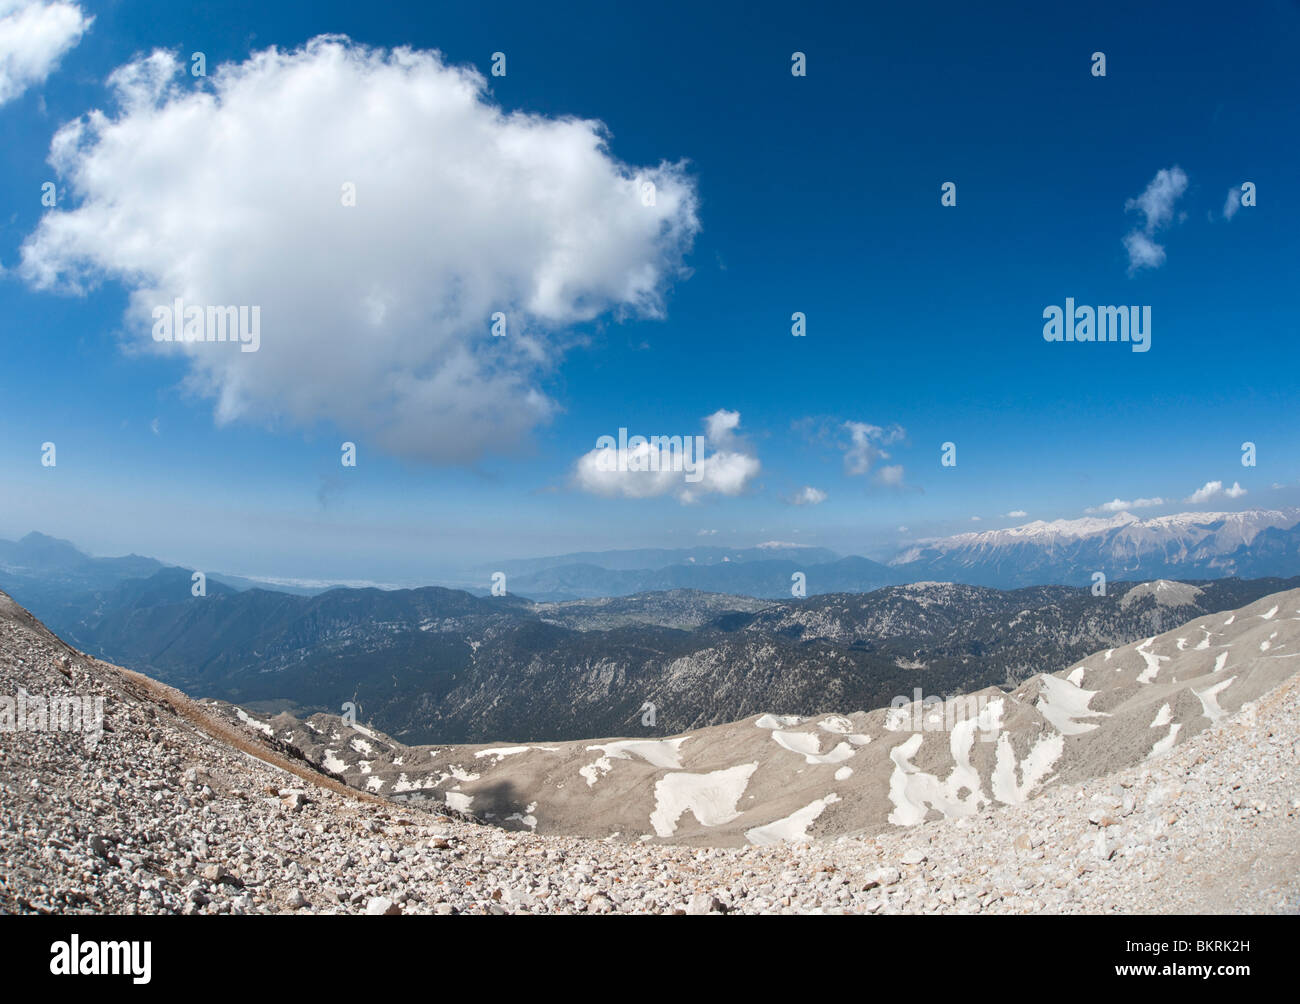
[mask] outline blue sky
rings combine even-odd
[[[1113,500],[1162,499],[1137,514],[1300,504],[1296,406],[1297,193],[1300,7],[1265,3],[1245,16],[1200,4],[994,11],[947,3],[869,13],[851,5],[659,4],[651,11],[600,4],[354,5],[85,3],[88,28],[0,109],[0,301],[6,364],[0,371],[0,537],[42,529],[100,553],[141,552],[200,567],[253,575],[419,582],[498,558],[603,548],[794,541],[884,557],[913,537],[1080,516]],[[576,465],[603,434],[698,435],[719,412],[714,491],[581,480]],[[142,316],[182,287],[264,307],[260,352],[160,353]],[[1043,341],[1043,308],[1077,302],[1151,306],[1152,347]],[[166,88],[132,106],[108,76],[161,48],[177,59]],[[464,81],[472,67],[484,89],[451,124],[406,99]],[[56,132],[97,108],[107,118],[54,168],[49,161]],[[620,177],[659,181],[653,222],[621,199]],[[1159,263],[1134,269],[1124,238],[1134,233],[1164,250]],[[407,72],[391,62],[390,47],[440,51],[441,60]],[[507,302],[515,328],[494,346],[484,303]],[[361,177],[357,207],[341,208],[336,193],[353,164]],[[1258,204],[1224,213],[1228,193],[1254,183]],[[583,145],[596,128],[565,129],[573,119],[603,123],[607,147]],[[1209,481],[1240,490],[1185,502]],[[351,40],[291,55],[322,33]],[[358,467],[339,465],[342,441],[358,444]],[[41,206],[43,182],[56,182],[59,206]],[[1240,465],[1245,440],[1258,444],[1257,467]],[[192,52],[204,52],[208,76],[188,74]],[[791,337],[792,312],[807,314],[808,335]],[[945,441],[957,443],[957,467],[939,465]],[[807,54],[807,76],[791,76],[792,52]],[[45,441],[57,444],[57,467],[40,466]],[[957,184],[957,206],[939,204],[945,181]],[[506,76],[490,76],[493,52],[506,53]],[[273,45],[290,56],[249,69]],[[530,143],[506,168],[495,152]],[[224,77],[243,74],[245,91],[221,90]],[[512,127],[492,107],[533,116]],[[1091,74],[1093,52],[1106,53],[1106,76]],[[808,486],[819,504],[790,504]]]

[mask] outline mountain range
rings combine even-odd
[[[792,576],[802,572],[807,595],[868,591],[888,585],[922,581],[947,581],[1004,588],[1049,584],[1086,585],[1098,571],[1110,579],[1137,581],[1157,578],[1284,577],[1300,572],[1300,509],[1252,510],[1239,512],[1186,513],[1142,519],[1126,511],[1106,517],[1031,522],[1019,526],[917,541],[884,563],[858,556],[842,557],[822,548],[775,543],[748,549],[693,548],[676,551],[592,552],[497,564],[506,573],[510,591],[539,600],[589,598],[685,588],[777,599],[792,596]]]
[[[1214,580],[1197,583],[1113,584],[1102,597],[1085,588],[1046,586],[1007,591],[939,582],[775,602],[688,591],[559,603],[536,603],[511,596],[481,597],[436,586],[413,590],[337,589],[312,597],[210,583],[207,596],[193,597],[186,570],[168,569],[60,605],[50,626],[86,652],[132,666],[197,696],[220,698],[261,710],[336,712],[351,703],[364,720],[407,743],[564,739],[622,732],[653,704],[657,735],[734,720],[770,707],[809,715],[834,706],[877,707],[913,690],[942,695],[1020,681],[1036,672],[1055,672],[1096,648],[1125,644],[1196,616],[1233,608],[1300,580]]]
[[[711,846],[757,844],[850,834],[868,836],[933,820],[966,818],[999,806],[1023,804],[1050,786],[1075,784],[1158,757],[1262,697],[1296,674],[1300,634],[1300,589],[1291,589],[1219,615],[1195,617],[1169,631],[1094,653],[1052,674],[1036,673],[1008,692],[992,686],[940,702],[899,701],[865,710],[828,701],[812,716],[764,713],[663,738],[648,738],[643,727],[610,738],[500,745],[409,746],[334,715],[259,717],[225,706],[232,728],[243,724],[289,746],[357,788],[402,801],[468,812],[505,829],[631,841]],[[1134,808],[1120,799],[1096,812],[1114,826]]]

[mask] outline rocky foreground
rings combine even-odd
[[[1293,674],[1230,713],[1222,702],[1231,685],[1194,695],[1206,713],[1203,731],[1188,738],[1169,728],[1182,709],[1159,710],[1148,727],[1174,738],[1138,763],[1098,778],[1052,783],[1023,804],[985,804],[971,814],[863,834],[735,847],[709,847],[512,832],[475,822],[451,809],[396,803],[331,779],[293,746],[233,724],[217,711],[147,679],[69,649],[6,596],[0,593],[0,696],[103,697],[103,734],[35,729],[0,731],[0,913],[510,913],[1295,912],[1300,910],[1300,682]],[[1300,615],[1300,595],[1292,591],[1237,612],[1279,625],[1256,643],[1257,657],[1290,666],[1289,635]],[[1184,648],[1200,644],[1200,634],[1188,634]]]

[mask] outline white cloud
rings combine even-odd
[[[1188,185],[1188,175],[1175,165],[1172,169],[1160,169],[1142,194],[1127,201],[1125,207],[1127,211],[1138,210],[1143,216],[1143,227],[1131,231],[1123,239],[1130,261],[1129,270],[1130,274],[1142,268],[1158,268],[1165,260],[1165,249],[1153,239],[1155,233],[1167,227],[1174,219],[1174,207],[1177,200],[1185,192]]]
[[[817,505],[824,501],[827,497],[827,493],[812,486],[804,486],[789,499],[790,503],[794,505]]]
[[[61,57],[79,41],[95,18],[86,16],[77,4],[66,2],[42,2],[38,0],[0,0],[0,106],[18,97],[31,86],[42,84],[58,65]]]
[[[1237,188],[1229,188],[1223,210],[1223,217],[1229,221],[1234,217],[1241,206],[1241,191]]]
[[[734,445],[736,431],[739,427],[740,417],[740,412],[721,409],[705,418],[705,431],[709,442],[720,448]]]
[[[739,414],[721,410],[705,418],[706,436],[678,436],[679,444],[667,443],[659,436],[628,435],[626,445],[598,446],[580,457],[575,465],[572,480],[577,489],[596,495],[614,498],[650,498],[673,493],[683,503],[698,501],[705,494],[732,496],[742,493],[762,467],[758,458],[740,445],[734,433],[739,425]]]
[[[1005,514],[1004,513],[1004,518],[1022,518],[1027,517],[1028,513],[1023,510],[1013,510]]]
[[[1208,482],[1185,499],[1186,503],[1199,504],[1205,502],[1222,492],[1223,488],[1223,482],[1218,480]]]
[[[877,460],[889,459],[890,454],[882,448],[906,437],[905,429],[897,425],[882,427],[855,421],[845,421],[842,428],[849,433],[850,441],[844,457],[844,467],[846,474],[854,476],[866,474]],[[898,473],[901,479],[901,467]]]
[[[1248,490],[1240,486],[1238,482],[1234,481],[1231,487],[1225,489],[1222,481],[1215,480],[1208,482],[1189,496],[1184,501],[1188,503],[1197,504],[1203,503],[1221,494],[1231,499],[1237,499],[1247,494]]]
[[[879,468],[875,477],[879,483],[892,486],[898,486],[902,484],[904,475],[904,469],[902,465],[886,465]]]
[[[1142,268],[1159,268],[1166,259],[1166,253],[1163,246],[1153,241],[1147,234],[1134,230],[1125,236],[1123,240],[1127,252],[1129,256],[1130,273]]]
[[[977,522],[982,521],[982,517],[976,515],[971,517],[971,521]]]
[[[1089,514],[1116,513],[1128,510],[1155,507],[1169,504],[1161,497],[1148,498],[1138,498],[1131,500],[1123,500],[1117,497],[1111,501],[1084,510]]]
[[[160,52],[120,69],[109,79],[119,98],[117,115],[95,111],[58,131],[50,159],[80,201],[77,209],[48,213],[23,247],[23,273],[32,286],[76,291],[113,277],[130,289],[126,329],[145,350],[174,352],[188,364],[188,387],[214,399],[217,420],[283,421],[307,428],[328,420],[350,439],[367,435],[386,452],[437,463],[472,463],[484,454],[516,452],[555,409],[540,382],[561,355],[564,329],[606,315],[663,316],[665,295],[699,229],[696,187],[678,163],[636,170],[613,158],[600,122],[504,112],[490,101],[485,79],[472,69],[447,66],[433,51],[371,49],[340,37],[320,37],[293,51],[266,50],[220,68],[195,88],[174,55]],[[222,343],[156,343],[149,337],[151,309],[178,296],[190,304],[261,306],[261,350],[245,353]],[[737,471],[720,458],[715,484],[735,483]],[[491,314],[507,314],[506,337],[490,336]],[[356,206],[341,206],[344,183],[356,184]],[[654,206],[643,205],[640,185],[655,184]]]

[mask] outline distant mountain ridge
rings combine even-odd
[[[584,552],[540,558],[498,561],[467,578],[449,579],[443,585],[487,596],[494,572],[505,572],[508,593],[541,602],[559,602],[684,589],[771,599],[789,599],[797,573],[808,596],[873,590],[912,582],[941,581],[1006,589],[1038,585],[1091,585],[1096,571],[1113,580],[1187,579],[1288,577],[1300,573],[1300,508],[1275,510],[1255,509],[1232,513],[1184,513],[1142,519],[1126,511],[1107,517],[1044,521],[919,541],[886,562],[780,541],[747,548],[705,547]],[[66,541],[34,533],[17,542],[0,541],[0,585],[11,584],[43,610],[70,592],[109,588],[128,579],[146,577],[170,566],[149,557],[91,558]],[[209,571],[207,577],[237,589],[266,589],[307,596],[318,595],[332,587],[296,584],[285,578],[272,583]]]
[[[1049,582],[1084,584],[1098,571],[1113,579],[1249,577],[1300,572],[1300,509],[1250,510],[1234,513],[1186,513],[1141,519],[1125,511],[1108,518],[1031,522],[1017,527],[961,534],[917,544],[889,562],[890,569],[911,579],[925,577],[1007,588]]]

